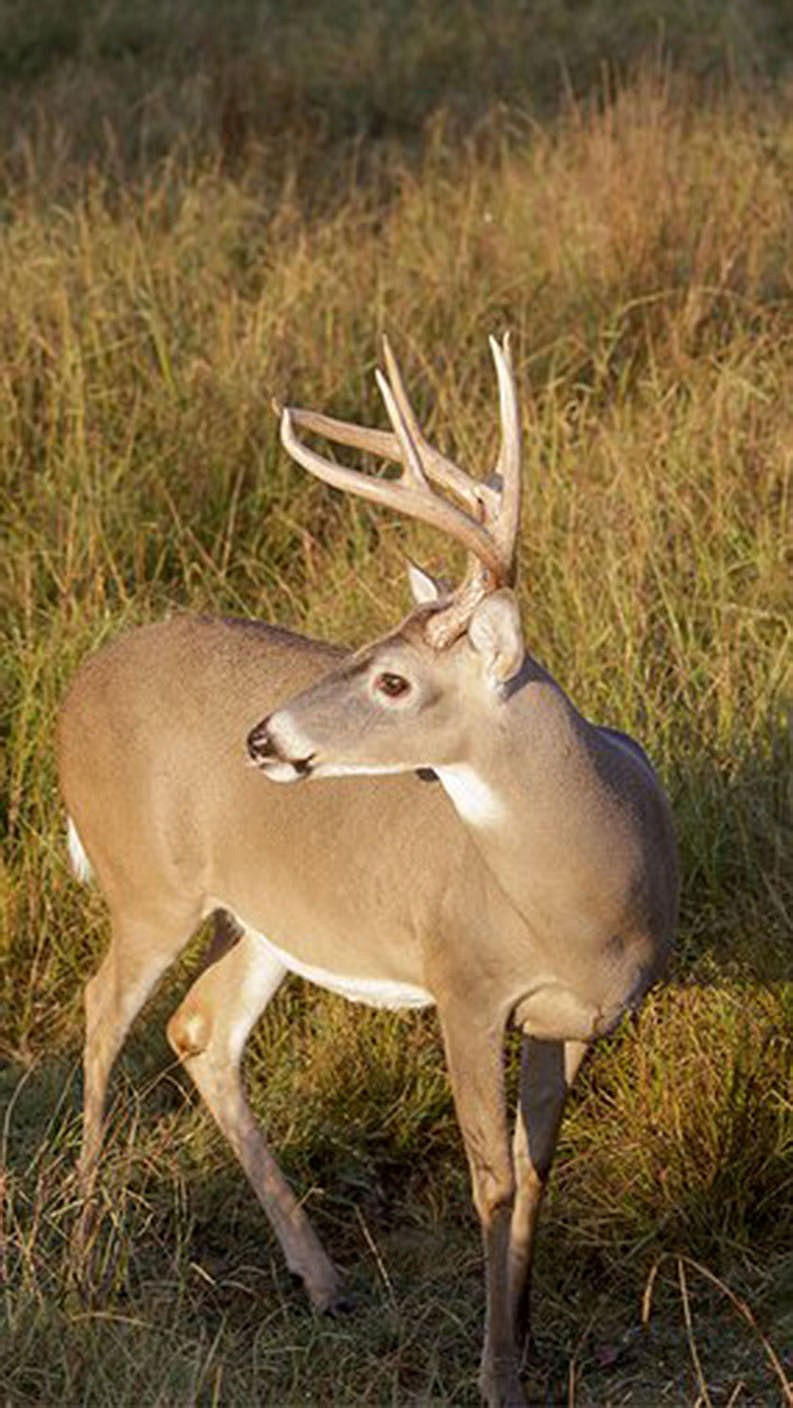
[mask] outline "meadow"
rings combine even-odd
[[[460,562],[433,533],[340,497],[300,473],[279,448],[272,396],[382,424],[372,372],[386,330],[431,438],[477,473],[493,463],[497,407],[486,335],[512,329],[524,416],[526,475],[521,592],[528,645],[589,717],[636,733],[657,765],[674,805],[684,874],[679,941],[670,979],[588,1062],[568,1111],[541,1230],[535,1299],[536,1401],[590,1408],[661,1404],[744,1408],[793,1402],[793,297],[793,27],[782,4],[662,3],[650,14],[611,3],[302,5],[107,3],[0,7],[0,399],[2,860],[0,870],[0,1398],[5,1405],[475,1404],[482,1307],[479,1241],[434,1018],[369,1012],[290,980],[251,1039],[245,1068],[253,1103],[284,1166],[358,1298],[356,1315],[338,1322],[314,1317],[291,1282],[250,1190],[170,1054],[162,1031],[201,949],[197,941],[138,1022],[113,1080],[93,1297],[74,1295],[69,1255],[80,1125],[81,990],[108,938],[102,898],[70,876],[53,763],[57,703],[81,658],[127,626],[182,610],[256,616],[355,646],[392,625],[408,607],[403,555],[447,572]]]

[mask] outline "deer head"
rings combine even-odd
[[[469,730],[480,726],[524,661],[524,647],[514,587],[521,498],[520,421],[508,335],[502,343],[489,339],[499,387],[501,442],[495,472],[487,482],[474,479],[427,442],[419,425],[388,342],[382,343],[387,376],[378,369],[375,376],[392,426],[391,432],[361,427],[307,409],[281,409],[281,440],[290,455],[304,468],[327,483],[442,529],[466,547],[469,564],[460,585],[448,592],[412,563],[408,572],[416,608],[394,632],[356,653],[351,659],[253,729],[248,738],[249,756],[275,781],[352,772],[393,772],[458,763]],[[325,458],[297,438],[299,428],[400,464],[400,474],[395,479],[378,479]]]

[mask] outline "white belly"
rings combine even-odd
[[[290,972],[351,1001],[388,1009],[421,1008],[434,1005],[434,999],[429,992],[418,986],[380,978],[367,978],[342,974],[301,961],[285,950],[276,945],[267,937],[247,924],[240,916],[234,915],[238,923]]]

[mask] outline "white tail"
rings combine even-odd
[[[71,817],[67,817],[67,845],[71,866],[75,877],[83,883],[88,883],[92,876],[91,866],[76,827]]]
[[[587,1046],[639,1003],[664,966],[672,939],[677,895],[675,846],[667,802],[640,747],[622,735],[587,722],[525,648],[513,587],[520,508],[520,422],[509,346],[491,342],[498,380],[502,431],[496,479],[475,481],[425,442],[386,344],[387,377],[378,377],[393,430],[369,430],[301,409],[282,411],[282,443],[306,469],[335,485],[439,526],[466,546],[470,561],[462,585],[446,595],[418,568],[410,571],[417,607],[396,631],[353,654],[253,622],[181,618],[130,632],[82,666],[61,712],[59,757],[73,858],[88,857],[108,901],[113,929],[108,955],[86,990],[85,1107],[81,1173],[87,1208],[97,1166],[108,1076],[130,1022],[205,915],[217,912],[216,934],[205,967],[169,1024],[168,1036],[240,1160],[285,1252],[316,1308],[332,1309],[341,1302],[341,1281],[262,1138],[244,1096],[238,1069],[248,1033],[289,970],[355,1000],[388,1006],[436,1004],[485,1247],[487,1315],[481,1384],[489,1405],[523,1403],[518,1371],[528,1324],[529,1281],[535,1226],[566,1096]],[[373,479],[323,458],[296,437],[301,429],[399,462],[398,480]],[[508,1138],[502,1071],[502,1038],[509,1023],[523,1032],[522,1069],[514,1135]]]

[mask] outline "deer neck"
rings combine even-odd
[[[624,817],[605,789],[593,762],[591,736],[594,732],[547,673],[529,659],[491,725],[482,731],[464,763],[435,769],[442,784],[471,837],[480,856],[514,906],[534,928],[555,939],[579,930],[583,936],[599,925],[595,910],[602,908],[603,874],[615,872],[615,856],[627,855]]]

